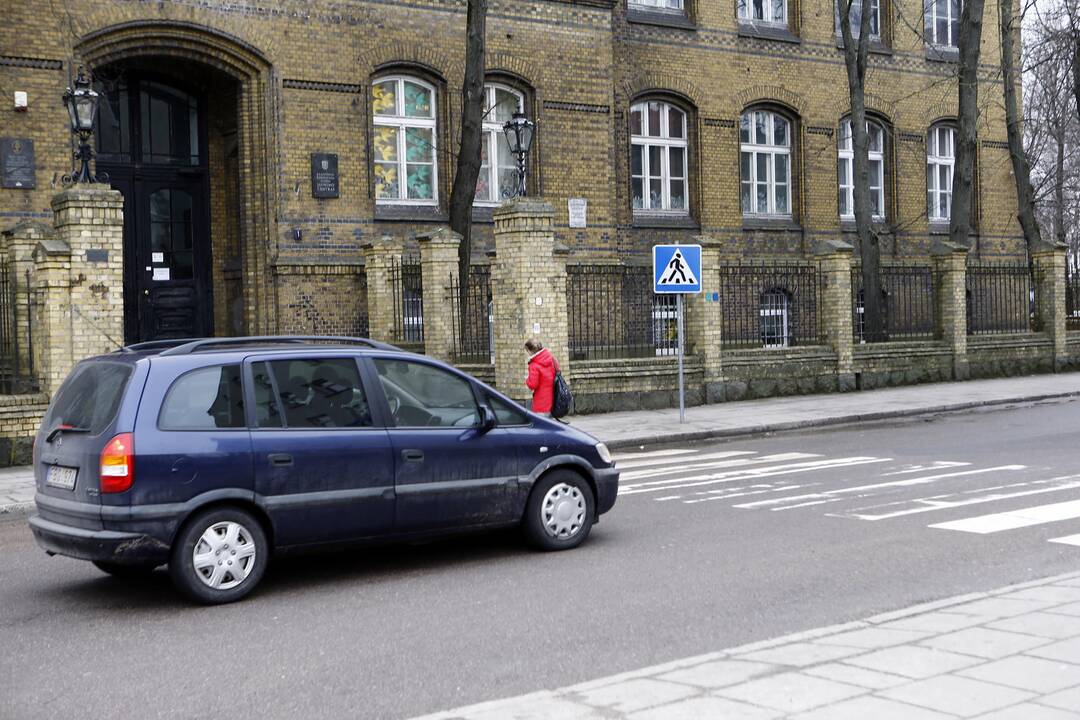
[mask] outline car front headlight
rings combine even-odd
[[[604,443],[597,443],[595,447],[598,454],[601,460],[608,465],[612,465],[614,462],[610,451]]]

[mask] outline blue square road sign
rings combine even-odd
[[[653,263],[654,293],[660,294],[673,293],[698,293],[702,291],[701,278],[702,274],[701,261],[702,253],[700,245],[654,245],[653,250]]]

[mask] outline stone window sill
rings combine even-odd
[[[791,32],[790,28],[785,25],[776,25],[760,23],[756,23],[740,20],[738,24],[738,36],[765,39],[797,44],[801,43],[801,38]]]
[[[497,206],[479,205],[474,205],[472,209],[472,223],[494,223],[493,213]]]
[[[959,61],[959,50],[955,47],[940,46],[927,44],[924,49],[925,58],[932,61],[941,62],[954,63]]]
[[[654,214],[645,212],[635,211],[632,224],[634,228],[662,228],[685,229],[697,229],[701,226],[694,218],[688,215],[672,214]]]
[[[650,25],[689,30],[696,30],[697,26],[687,15],[684,11],[663,11],[629,5],[627,11],[626,18],[629,23]]]
[[[798,231],[802,230],[801,225],[789,217],[744,217],[742,224],[743,230],[775,230]]]
[[[935,221],[931,220],[928,225],[928,233],[932,235],[948,235],[950,231],[950,226],[949,221]]]
[[[871,228],[879,233],[884,232],[891,232],[884,217],[874,217],[871,222]],[[842,232],[857,232],[856,222],[854,218],[842,218],[840,222],[840,228]]]
[[[448,214],[436,206],[413,205],[380,204],[376,203],[374,215],[375,220],[406,221],[421,221],[444,222],[448,221]]]
[[[871,38],[868,50],[872,54],[889,56],[893,55],[893,50],[885,44],[880,38],[878,39]],[[836,44],[837,48],[842,50],[844,48],[842,36],[838,32],[836,36]]]

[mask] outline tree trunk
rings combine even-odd
[[[970,237],[978,119],[978,67],[980,54],[984,4],[984,0],[967,0],[963,5],[959,31],[959,87],[958,91],[959,123],[952,188],[952,205],[950,219],[950,240],[957,245],[968,246]]]
[[[449,205],[449,223],[452,230],[460,234],[458,279],[459,289],[459,302],[458,335],[462,335],[466,326],[469,274],[472,248],[471,243],[472,214],[477,182],[481,166],[481,156],[486,40],[487,0],[468,0],[466,27],[466,57],[462,96],[461,135],[456,167]]]
[[[863,291],[863,339],[869,343],[886,340],[880,276],[880,249],[877,235],[872,228],[872,213],[869,184],[869,142],[864,96],[870,33],[870,14],[862,7],[858,39],[854,38],[850,20],[852,4],[866,0],[840,0],[840,24],[848,82],[850,103],[850,120],[853,150],[853,199],[856,228],[859,245]]]
[[[1004,83],[1004,96],[1008,142],[1018,202],[1018,216],[1029,252],[1029,258],[1041,239],[1040,230],[1035,216],[1034,193],[1031,183],[1028,159],[1024,149],[1021,121],[1019,114],[1017,92],[1017,61],[1015,47],[1015,38],[1017,31],[1013,26],[1013,0],[999,0],[999,20],[1001,44],[1001,58]],[[1059,181],[1062,167],[1059,163]]]

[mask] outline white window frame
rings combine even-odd
[[[755,17],[754,0],[738,0],[737,13],[739,20],[744,22],[786,26],[788,22],[788,0],[781,0],[780,14],[776,15],[776,9],[773,0],[761,0],[762,17]]]
[[[683,12],[685,8],[684,5],[684,0],[628,0],[628,5],[647,8],[651,10],[674,12]]]
[[[881,15],[881,8],[882,0],[870,0],[870,8],[872,16],[876,17],[876,31],[871,30],[870,39],[880,41],[882,36]],[[836,33],[838,37],[842,35],[840,24],[840,14],[841,6],[846,4],[846,0],[836,0],[836,11],[835,15],[836,29]],[[852,22],[851,29],[853,38],[858,40],[861,28],[860,23]],[[867,0],[860,0],[860,5],[865,6]],[[871,24],[871,29],[875,24],[872,19]]]
[[[486,147],[488,160],[488,187],[490,193],[498,194],[499,186],[498,180],[500,167],[498,161],[498,142],[503,133],[503,124],[495,120],[495,99],[497,95],[496,90],[501,90],[515,95],[518,100],[517,112],[524,112],[525,104],[524,93],[508,85],[501,83],[486,83],[484,87],[488,112],[483,118],[482,127],[482,141]],[[499,197],[483,199],[477,196],[473,202],[479,206],[496,206],[504,200]],[[516,172],[517,166],[515,161],[513,168]]]
[[[742,208],[742,212],[745,217],[764,217],[793,218],[792,137],[793,123],[787,117],[771,110],[755,109],[746,111],[740,118],[740,206],[743,185],[750,184],[752,209]],[[778,157],[786,158],[787,180],[784,184],[787,188],[787,210],[782,212],[776,211],[776,193],[775,164]],[[754,116],[760,113],[768,117],[766,124],[767,133],[766,144],[756,144]],[[774,118],[783,120],[787,128],[787,145],[776,145],[774,138]],[[767,185],[767,209],[763,212],[756,210],[757,187],[761,182]],[[767,176],[764,180],[758,177],[758,157],[762,155],[768,155]],[[742,155],[750,155],[749,171],[749,178],[742,177]],[[749,123],[748,142],[741,139],[743,121]]]
[[[951,216],[952,184],[955,166],[956,128],[950,124],[940,123],[932,126],[928,134],[927,149],[927,212],[930,222],[948,222]],[[946,187],[939,187],[940,171],[942,167],[948,168]],[[948,211],[944,214],[939,213],[942,197],[945,198]],[[942,139],[947,139],[948,146],[943,154]]]
[[[873,220],[885,220],[885,186],[884,181],[885,171],[885,135],[883,126],[872,120],[866,120],[867,129],[870,134],[870,145],[868,153],[870,168],[870,193],[877,196],[879,212],[872,213]],[[838,163],[846,167],[848,183],[844,185],[838,172],[839,191],[844,194],[848,212],[844,211],[843,202],[839,209],[841,220],[854,220],[854,161],[853,136],[850,119],[845,119],[840,126],[838,144]],[[874,132],[878,135],[877,150],[874,150]]]
[[[636,110],[641,112],[641,135],[631,134],[631,154],[635,147],[642,147],[642,175],[633,175],[631,158],[631,201],[633,197],[633,180],[640,178],[642,182],[642,208],[634,208],[635,212],[689,216],[689,172],[688,113],[682,108],[666,101],[653,99],[634,103],[631,108],[631,116]],[[671,193],[670,152],[671,148],[681,148],[683,152],[683,176],[675,180],[681,180],[684,190],[684,208],[671,208]],[[652,207],[652,200],[649,188],[649,179],[657,174],[651,174],[650,157],[650,147],[659,147],[661,151],[661,166],[659,175],[661,179],[661,207]],[[648,105],[655,102],[661,106],[660,118],[661,126],[659,136],[650,136]],[[669,125],[671,109],[677,111],[682,117],[682,138],[671,138]]]
[[[790,346],[790,311],[791,299],[789,293],[779,288],[774,288],[762,294],[759,309],[759,316],[761,323],[763,347],[772,349],[779,348],[785,348]],[[769,342],[769,338],[765,333],[767,318],[780,317],[781,334],[778,342]],[[783,302],[775,302],[778,297]]]
[[[956,0],[956,8],[957,15],[953,18],[953,0],[931,0],[926,10],[927,20],[929,27],[927,40],[929,44],[939,47],[948,48],[958,48],[958,37],[951,37],[954,26],[959,32],[959,23],[963,5],[962,0]],[[949,38],[938,38],[938,19],[946,20]]]
[[[415,76],[407,75],[391,75],[377,78],[372,83],[372,87],[391,81],[396,83],[396,100],[395,115],[379,115],[372,112],[373,123],[376,128],[385,127],[397,129],[398,198],[374,198],[377,204],[437,206],[439,197],[438,180],[438,166],[437,91],[433,85]],[[432,139],[431,157],[432,179],[432,197],[428,199],[408,198],[406,148],[406,128],[420,128],[430,130]],[[431,106],[432,112],[430,118],[408,117],[404,115],[404,82],[409,82],[426,88],[431,94]],[[372,167],[379,164],[372,156]]]

